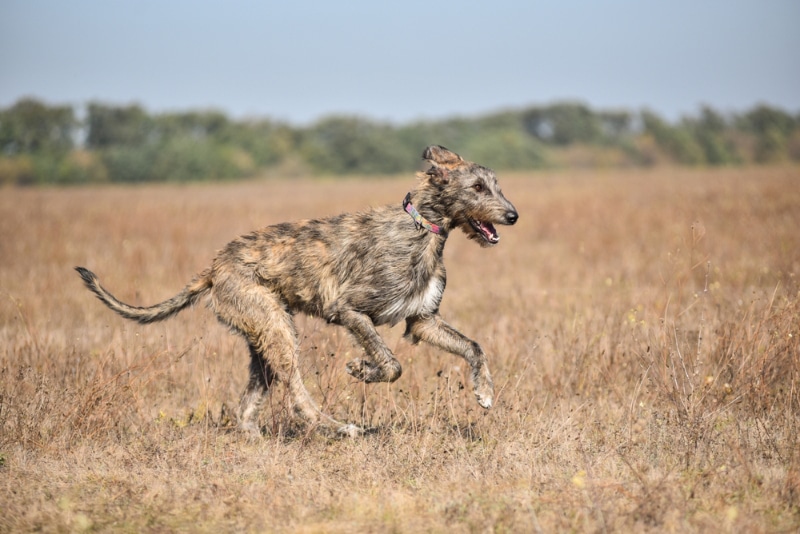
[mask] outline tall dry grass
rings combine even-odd
[[[281,386],[275,389],[262,418],[266,439],[255,443],[229,429],[229,413],[244,385],[248,360],[245,347],[199,306],[168,322],[143,327],[115,317],[83,288],[72,266],[87,265],[123,300],[144,305],[170,297],[232,237],[261,225],[400,201],[414,178],[398,180],[56,189],[2,189],[0,200],[0,531],[446,531],[793,531],[800,528],[800,403],[798,373],[800,366],[800,172],[795,168],[742,170],[672,170],[505,176],[502,187],[522,215],[518,226],[503,229],[500,246],[485,251],[455,234],[445,250],[450,277],[441,312],[449,321],[480,342],[490,356],[497,389],[496,407],[485,413],[472,400],[465,364],[449,355],[402,341],[401,326],[381,331],[405,367],[397,383],[365,386],[344,373],[343,366],[358,350],[345,332],[312,319],[298,318],[306,383],[328,413],[378,430],[360,439],[329,440],[292,425]]]

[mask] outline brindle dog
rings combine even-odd
[[[422,155],[432,165],[426,172],[418,174],[419,182],[402,203],[325,218],[273,225],[242,236],[228,244],[206,269],[173,298],[150,307],[136,307],[121,302],[100,285],[95,275],[83,267],[76,268],[88,288],[105,304],[120,315],[144,324],[167,319],[208,293],[211,307],[220,321],[245,338],[251,351],[250,378],[241,399],[238,415],[240,428],[259,435],[258,412],[272,383],[277,379],[287,385],[295,412],[309,424],[352,436],[363,432],[358,426],[341,423],[322,413],[303,384],[298,362],[298,338],[291,314],[301,311],[347,328],[365,351],[366,357],[353,359],[346,366],[347,373],[364,382],[393,382],[401,376],[401,365],[376,331],[376,326],[406,321],[405,337],[415,344],[422,340],[465,359],[470,366],[474,393],[481,407],[489,409],[493,401],[493,383],[482,347],[446,323],[438,314],[446,280],[443,252],[448,235],[457,227],[485,248],[500,241],[494,224],[511,225],[519,219],[516,209],[502,194],[493,170],[467,161],[442,146],[429,146]]]

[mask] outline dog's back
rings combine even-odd
[[[256,279],[276,293],[290,310],[334,320],[337,310],[343,306],[367,315],[376,324],[393,324],[411,315],[437,311],[445,283],[445,274],[442,258],[445,238],[416,229],[411,218],[396,206],[386,206],[362,212],[270,226],[238,238],[229,244],[216,258],[212,267],[212,280],[224,280],[229,283],[235,278]]]

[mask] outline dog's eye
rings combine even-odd
[[[484,188],[483,184],[479,183],[477,183],[473,185],[473,188],[476,192],[481,193],[484,189]]]

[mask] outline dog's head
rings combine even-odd
[[[498,184],[496,176],[492,170],[477,164],[466,161],[459,155],[441,146],[434,145],[426,148],[421,156],[432,165],[421,177],[434,194],[437,211],[451,221],[451,227],[459,227],[469,237],[485,247],[492,246],[499,242],[499,236],[494,225],[512,225],[518,220],[518,214],[515,208],[504,196]]]

